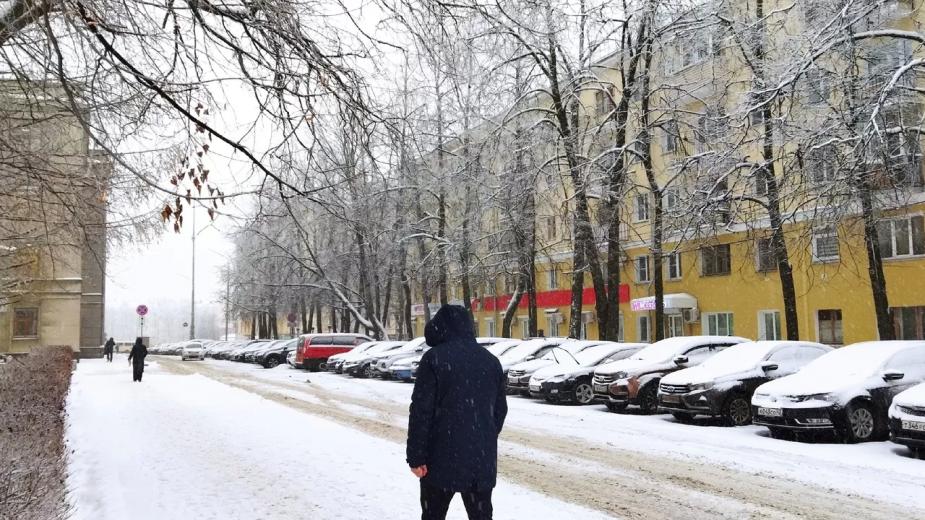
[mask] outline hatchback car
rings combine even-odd
[[[326,361],[330,356],[352,350],[355,346],[373,340],[365,335],[342,333],[333,334],[308,334],[300,336],[300,341],[296,349],[295,366],[312,371],[316,371],[323,368]]]
[[[254,362],[266,368],[270,369],[285,363],[288,355],[295,350],[299,340],[297,339],[283,340],[270,346],[265,347],[254,354]]]
[[[625,409],[628,405],[637,405],[644,414],[656,413],[658,405],[657,394],[660,379],[669,373],[700,364],[721,351],[733,345],[750,341],[744,338],[728,336],[686,336],[668,338],[649,345],[627,359],[599,366],[594,372],[593,387],[597,399],[604,402],[609,410],[613,412]]]
[[[380,341],[369,341],[358,345],[354,348],[347,352],[330,356],[326,362],[326,370],[332,372],[341,373],[344,361],[350,357],[355,356],[364,352],[375,346]]]
[[[925,454],[925,383],[921,383],[899,394],[895,397],[889,411],[889,417],[891,433],[891,440],[895,443],[907,446],[918,455]]]
[[[751,422],[751,399],[755,389],[763,383],[792,374],[810,362],[832,350],[830,347],[817,343],[793,341],[759,341],[738,344],[723,350],[699,365],[669,374],[661,379],[658,392],[659,408],[668,411],[680,422],[689,422],[697,415],[720,417],[727,426],[741,426]]]
[[[529,391],[531,396],[544,398],[547,402],[560,403],[569,402],[582,405],[592,403],[594,398],[592,383],[592,376],[595,369],[599,365],[625,359],[648,345],[641,343],[623,343],[603,342],[597,345],[589,347],[571,357],[561,359],[557,364],[545,367],[535,371],[529,381]]]
[[[370,363],[366,373],[367,377],[377,377],[385,379],[391,378],[391,366],[396,362],[420,356],[431,347],[427,345],[424,337],[420,337],[411,340],[406,343],[401,348],[375,355]]]
[[[763,384],[756,389],[752,402],[754,423],[768,428],[773,438],[793,438],[796,432],[828,432],[849,442],[861,442],[887,438],[888,428],[888,408],[896,395],[925,380],[925,341],[873,341],[854,344],[834,350],[811,362],[797,373]]]

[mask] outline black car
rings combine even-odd
[[[273,368],[286,362],[286,358],[289,352],[294,351],[298,343],[298,337],[290,340],[272,345],[255,353],[254,358],[254,362],[266,368]]]
[[[563,403],[590,404],[594,399],[592,384],[592,376],[596,366],[627,358],[647,345],[640,343],[620,343],[604,342],[581,351],[569,358],[561,359],[557,364],[541,368],[534,372],[529,380],[529,392],[532,397],[540,397],[551,403]]]
[[[711,357],[701,364],[666,375],[660,382],[658,394],[659,409],[670,412],[679,422],[689,422],[697,415],[720,417],[727,426],[741,426],[751,422],[751,398],[757,387],[771,380],[795,373],[805,365],[830,351],[830,347],[817,343],[794,341],[759,341],[737,344]]]

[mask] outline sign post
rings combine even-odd
[[[149,310],[147,306],[143,304],[136,306],[136,313],[140,318],[140,332],[139,336],[144,337],[143,333],[144,323],[144,319]]]

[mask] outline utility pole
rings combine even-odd
[[[195,206],[191,206],[192,212],[192,264],[191,269],[192,273],[191,294],[191,301],[189,339],[191,340],[195,339],[195,307],[196,271],[195,267],[196,245],[196,216]]]
[[[225,310],[225,341],[228,341],[229,316],[230,312],[230,270],[226,268],[225,278],[226,276],[226,287]]]

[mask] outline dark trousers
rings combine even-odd
[[[108,362],[112,362],[113,357],[113,353],[111,352],[107,352],[106,354],[106,358]]]
[[[445,520],[450,503],[456,492],[441,489],[429,486],[421,481],[421,492],[422,520]],[[484,491],[476,491],[460,492],[469,520],[491,520],[493,515],[492,498],[492,489]]]
[[[133,381],[141,381],[144,369],[144,363],[133,363]]]

